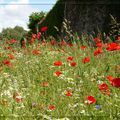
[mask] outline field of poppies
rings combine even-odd
[[[0,119],[5,120],[17,119],[24,120],[76,120],[120,120],[120,43],[120,37],[114,42],[103,43],[101,37],[95,37],[91,43],[94,43],[94,47],[90,47],[85,43],[76,42],[68,43],[63,40],[56,42],[56,40],[47,41],[47,40],[42,41],[38,41],[37,37],[40,37],[40,33],[37,35],[33,34],[30,45],[26,45],[26,41],[22,41],[22,47],[20,47],[18,42],[14,39],[1,42],[0,53]],[[83,36],[79,41],[84,38]]]

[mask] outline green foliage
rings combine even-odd
[[[39,29],[44,26],[47,26],[48,27],[47,34],[47,35],[57,37],[59,34],[60,36],[61,28],[62,24],[64,15],[64,8],[65,4],[64,6],[64,0],[58,0],[54,7],[53,8],[46,16],[46,17],[40,25],[39,23]]]
[[[36,31],[37,27],[36,29],[38,22],[39,22],[43,19],[46,13],[45,14],[42,10],[42,12],[34,12],[29,16],[29,20],[28,27],[30,30],[30,32],[34,33],[38,32]]]
[[[13,28],[9,28],[3,29],[1,33],[0,34],[0,38],[6,40],[15,39],[19,41],[23,36],[23,35],[27,33],[27,31],[22,28],[24,27],[16,26]]]

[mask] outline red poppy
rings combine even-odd
[[[38,55],[41,54],[40,50],[39,50],[36,49],[32,51],[33,56],[34,55]]]
[[[104,84],[101,84],[98,86],[100,91],[104,94],[109,95],[110,95],[110,91],[108,85],[106,83],[102,83]]]
[[[11,38],[10,43],[16,43],[18,41],[14,39],[12,39]]]
[[[53,111],[53,109],[54,111],[56,107],[55,106],[55,105],[50,105],[49,104],[48,109]]]
[[[22,48],[25,48],[26,46],[26,41],[24,39],[22,42]]]
[[[14,59],[14,56],[10,53],[8,53],[10,59]]]
[[[66,43],[63,39],[60,44],[61,46],[62,44],[62,46],[66,44]]]
[[[45,26],[41,28],[41,32],[45,32],[48,28],[49,27]]]
[[[11,64],[10,60],[4,60],[3,63],[4,65],[11,66]]]
[[[66,44],[70,47],[72,47],[74,45],[71,43]]]
[[[85,57],[82,61],[84,64],[90,62],[90,58],[89,57]]]
[[[41,85],[43,87],[48,87],[49,85],[49,83],[47,82],[42,82]]]
[[[94,52],[94,56],[96,56],[102,53],[102,48],[97,48]]]
[[[98,37],[94,38],[94,40],[96,43],[100,43],[101,41],[102,40]]]
[[[87,47],[85,46],[84,45],[79,48],[82,50],[83,50]]]
[[[67,90],[65,94],[65,95],[69,97],[72,96],[72,92],[69,90]]]
[[[52,40],[50,41],[51,45],[54,45],[52,46],[56,45],[56,41],[55,40]]]
[[[120,50],[120,46],[116,43],[111,43],[109,44],[108,44],[106,49],[109,51]]]
[[[84,98],[88,100],[84,102],[87,102],[88,104],[92,104],[96,103],[96,100],[94,96],[87,96],[87,98]]]
[[[32,34],[32,39],[36,39],[37,35],[36,34]]]
[[[55,75],[59,77],[62,73],[61,71],[57,71],[56,70]]]
[[[120,78],[114,78],[113,80],[112,78],[111,85],[115,87],[120,88]]]
[[[120,36],[118,36],[117,40],[119,40],[120,42]]]
[[[97,48],[98,47],[102,47],[102,43],[100,42],[98,43],[96,43]]]
[[[74,67],[76,66],[76,62],[71,62],[70,65]]]
[[[54,61],[54,66],[62,66],[62,62],[60,61],[56,61],[55,63]]]
[[[4,48],[7,50],[11,50],[12,49],[11,46],[8,46]]]
[[[14,54],[16,52],[13,48],[12,51]]]
[[[41,37],[41,32],[38,32],[37,34],[37,38],[40,39]]]
[[[23,97],[18,93],[14,93],[13,98],[17,103],[19,103],[23,101]]]
[[[110,76],[105,77],[110,81],[112,81],[114,78],[113,77],[109,75]]]
[[[67,62],[68,60],[69,62],[73,60],[73,58],[74,57],[70,56],[67,58]]]
[[[23,98],[20,96],[16,96],[15,100],[16,100],[17,103],[19,103],[23,101]]]
[[[26,46],[26,41],[24,39],[22,42],[23,47],[25,44]]]
[[[44,40],[42,43],[42,46],[46,46],[44,45],[46,44]]]
[[[99,90],[103,91],[107,91],[109,89],[107,84],[106,83],[102,83],[104,84],[101,84],[97,87],[99,87]]]
[[[30,41],[31,44],[34,44],[35,40],[35,39],[32,38]]]

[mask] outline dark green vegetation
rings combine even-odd
[[[119,0],[101,0],[103,1],[95,0],[58,0],[54,7],[53,8],[47,15],[44,21],[39,25],[40,29],[42,26],[48,26],[49,30],[47,32],[48,35],[51,35],[55,37],[61,34],[62,23],[64,19],[66,19],[71,22],[70,26],[73,31],[78,33],[80,36],[82,32],[85,32],[89,34],[93,32],[93,31],[97,34],[102,31],[108,34],[112,32],[110,32],[112,26],[111,25],[111,19],[110,14],[114,16],[119,23],[120,19],[120,4]],[[115,33],[111,35],[119,36],[118,35],[118,33],[113,32]],[[54,27],[56,26],[59,30],[58,32]]]
[[[64,9],[65,3],[64,5],[64,0],[58,0],[58,1],[53,8],[47,15],[45,19],[39,26],[39,28],[44,27],[42,26],[47,26],[48,28],[47,34],[50,35],[55,36],[53,37],[58,37],[56,36],[60,35],[60,31],[61,29],[64,16]],[[57,27],[59,31],[57,31],[55,27]]]
[[[37,24],[44,18],[46,13],[45,14],[42,10],[42,12],[35,12],[30,15],[29,18],[28,28],[30,29],[30,32],[35,33],[37,32]]]

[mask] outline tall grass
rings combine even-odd
[[[112,86],[110,82],[106,77],[110,75],[116,78],[120,78],[120,54],[120,50],[107,51],[105,46],[102,47],[103,52],[95,57],[94,54],[94,50],[97,48],[90,48],[87,44],[85,50],[81,49],[82,45],[74,42],[71,46],[66,43],[61,46],[57,45],[53,45],[49,42],[47,42],[43,45],[41,41],[39,44],[30,45],[25,48],[16,47],[13,45],[10,49],[6,50],[5,47],[8,46],[6,43],[1,43],[0,54],[0,90],[0,117],[2,120],[7,119],[7,120],[14,119],[30,119],[41,120],[45,119],[52,120],[63,120],[67,119],[72,120],[82,120],[86,119],[99,120],[116,120],[120,119],[120,89]],[[110,93],[109,95],[102,93],[99,89],[98,84],[106,83],[109,87]],[[94,96],[96,102],[92,104],[85,103],[87,96]],[[90,57],[90,61],[86,63],[83,63],[83,59],[86,57]],[[57,66],[53,65],[58,61],[62,62],[62,66]],[[55,75],[56,70],[62,72],[59,76]],[[10,58],[7,53],[11,53],[15,58]],[[69,61],[67,57],[73,57],[73,60]],[[6,59],[11,63],[3,63]],[[77,64],[71,65],[72,61]],[[116,66],[118,67],[116,71]]]

